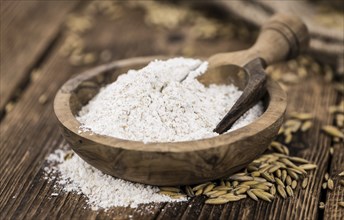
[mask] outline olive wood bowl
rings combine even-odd
[[[109,64],[100,66],[80,74],[66,82],[57,93],[54,103],[54,110],[64,137],[78,155],[88,163],[107,174],[130,181],[154,185],[189,185],[225,177],[241,169],[265,151],[270,143],[277,134],[282,122],[286,107],[286,94],[277,83],[270,79],[266,82],[267,92],[263,99],[265,110],[263,114],[252,123],[239,129],[210,138],[191,141],[155,143],[146,143],[127,140],[96,134],[89,131],[81,133],[79,129],[80,124],[76,117],[80,109],[99,92],[100,88],[115,81],[119,75],[125,73],[130,69],[139,69],[158,57],[141,57],[113,62]],[[232,83],[240,88],[244,87],[242,74],[229,74],[225,71],[219,71],[218,74],[212,74],[200,80],[204,85],[213,81]]]

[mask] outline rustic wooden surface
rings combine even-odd
[[[310,185],[304,190],[297,189],[295,197],[286,199],[277,198],[271,203],[246,199],[239,202],[216,206],[204,205],[205,198],[197,197],[182,203],[167,203],[144,205],[136,209],[124,208],[114,208],[108,211],[93,211],[86,206],[85,198],[79,195],[60,192],[58,197],[52,197],[51,193],[56,191],[53,186],[55,182],[49,182],[43,178],[44,159],[55,149],[66,144],[57,129],[58,125],[53,113],[52,100],[60,86],[73,75],[103,62],[77,67],[69,64],[67,57],[61,56],[59,52],[64,42],[65,27],[61,25],[66,14],[71,11],[77,13],[89,3],[73,1],[50,1],[46,3],[31,1],[1,1],[1,110],[9,103],[14,103],[2,114],[0,126],[0,219],[7,219],[103,219],[107,218],[118,219],[299,219],[344,219],[344,208],[340,208],[337,203],[344,200],[343,186],[339,186],[338,172],[342,171],[344,166],[344,143],[335,144],[333,157],[329,153],[329,149],[333,144],[329,138],[320,131],[321,126],[332,123],[333,119],[327,110],[329,106],[340,102],[344,97],[333,90],[316,71],[311,71],[306,79],[301,83],[292,85],[288,91],[288,111],[311,112],[316,116],[313,120],[315,124],[309,132],[295,137],[289,146],[293,155],[301,156],[317,164],[319,168],[310,175]],[[112,52],[111,61],[129,57],[161,54],[174,55],[209,56],[214,53],[230,51],[249,47],[251,42],[247,39],[227,38],[222,36],[211,39],[200,40],[196,38],[188,26],[183,24],[180,28],[164,30],[144,23],[144,10],[129,6],[121,17],[111,22],[103,18],[97,19],[97,26],[83,36],[89,50],[100,51],[107,48]],[[336,188],[332,191],[322,190],[321,185],[326,171],[334,179]],[[35,67],[42,72],[31,79],[30,71]],[[318,210],[320,200],[326,203],[325,210]],[[49,99],[44,105],[39,100],[43,94]],[[13,47],[6,39],[13,41]],[[36,19],[37,24],[32,27],[33,23]],[[44,34],[37,36],[37,32]],[[17,94],[16,90],[23,90]]]
[[[0,102],[0,111],[1,113],[9,100],[17,95],[16,92],[24,88],[29,80],[29,72],[43,61],[46,52],[53,43],[58,35],[60,26],[64,20],[65,15],[78,3],[74,1],[67,2],[65,1],[61,2],[55,1],[50,3],[46,2],[28,1],[1,1],[1,55],[2,53],[1,67]]]

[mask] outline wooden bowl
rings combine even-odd
[[[83,106],[98,93],[100,88],[116,80],[119,75],[126,72],[130,69],[139,69],[157,57],[143,57],[124,60],[97,67],[74,77],[65,83],[57,93],[54,103],[54,110],[60,125],[63,135],[74,151],[85,161],[107,174],[130,181],[154,185],[190,185],[225,177],[239,170],[263,153],[276,135],[282,123],[286,107],[286,94],[276,83],[269,79],[267,83],[267,94],[264,98],[265,112],[253,123],[233,131],[216,137],[192,141],[157,143],[150,143],[146,144],[142,142],[125,140],[97,134],[90,132],[79,132],[80,124],[75,117]],[[221,74],[213,77],[221,77],[225,80],[231,79],[233,83],[238,85],[242,84],[238,77],[227,74]],[[204,77],[203,81],[208,79]]]

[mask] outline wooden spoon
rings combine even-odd
[[[214,55],[209,58],[209,69],[206,74],[212,74],[220,66],[232,64],[243,67],[248,75],[248,82],[241,96],[226,115],[220,122],[214,130],[216,132],[220,134],[225,132],[249,109],[261,99],[265,92],[266,75],[264,69],[267,65],[296,57],[301,51],[308,47],[309,40],[309,36],[307,28],[301,20],[297,16],[282,14],[277,14],[270,19],[262,28],[261,32],[255,44],[250,48],[246,50],[229,53],[222,53]]]
[[[120,74],[124,73],[131,69],[136,69],[144,67],[151,61],[160,57],[142,57],[118,61],[93,68],[72,78],[65,83],[57,93],[54,103],[54,110],[63,135],[72,148],[83,160],[107,174],[127,180],[154,185],[190,185],[225,177],[241,169],[264,152],[278,132],[281,125],[286,107],[286,93],[272,80],[268,78],[266,85],[267,92],[263,99],[265,111],[258,119],[248,125],[231,132],[214,137],[198,140],[179,142],[149,143],[145,144],[141,142],[127,140],[96,134],[90,131],[80,133],[80,123],[76,117],[81,108],[93,97],[97,94],[104,85],[114,82]],[[246,73],[254,75],[251,70],[263,72],[259,59],[253,60],[260,56],[267,64],[293,56],[307,43],[307,32],[301,22],[297,19],[287,16],[278,15],[265,26],[256,44],[250,49],[244,51],[227,54],[219,54],[209,58],[210,70],[202,79],[206,85],[215,81],[223,83],[226,79],[230,79],[236,85],[242,84],[242,80],[229,72],[212,72],[212,68],[219,70],[226,68],[228,63],[246,68]]]

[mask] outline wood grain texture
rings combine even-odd
[[[12,97],[17,89],[28,81],[30,76],[30,72],[35,66],[39,59],[43,54],[48,45],[51,44],[67,14],[79,1],[51,1],[47,2],[43,1],[1,1],[1,42],[0,51],[1,57],[0,104],[0,111],[3,111],[6,104]]]
[[[308,133],[294,135],[293,141],[288,146],[292,155],[298,156],[306,159],[318,165],[317,171],[310,172],[310,179],[308,187],[302,191],[299,185],[294,193],[294,197],[283,200],[279,197],[270,204],[261,201],[257,203],[251,200],[247,201],[250,205],[243,205],[238,209],[239,214],[229,219],[237,219],[238,215],[241,219],[306,219],[314,219],[321,218],[322,214],[319,211],[318,207],[321,195],[321,186],[324,174],[326,173],[329,160],[329,149],[331,145],[330,138],[321,132],[321,126],[331,122],[331,117],[327,110],[329,106],[334,104],[337,95],[330,86],[322,83],[322,78],[313,73],[312,77],[308,78],[305,82],[291,87],[288,91],[288,105],[287,112],[307,112],[311,113],[315,116],[313,120],[314,125]],[[245,213],[247,218],[241,217]],[[299,94],[309,94],[306,96]],[[284,68],[287,72],[287,67]]]
[[[55,149],[66,144],[57,129],[58,124],[54,117],[52,105],[53,98],[59,87],[74,74],[81,72],[89,67],[76,68],[69,65],[65,58],[60,57],[57,52],[62,44],[59,40],[40,67],[44,73],[35,81],[29,84],[16,106],[3,120],[0,125],[0,219],[7,219],[155,219],[256,219],[322,219],[324,213],[325,219],[332,219],[334,213],[343,213],[343,209],[327,209],[323,212],[318,212],[318,203],[321,197],[320,187],[324,173],[328,171],[329,160],[328,149],[331,144],[329,138],[320,132],[321,125],[331,124],[332,120],[326,109],[330,105],[334,104],[339,97],[321,77],[313,77],[314,73],[301,84],[293,86],[289,91],[289,111],[312,112],[316,115],[314,127],[307,133],[296,136],[290,145],[292,155],[298,155],[317,163],[320,168],[311,175],[312,183],[305,191],[298,190],[295,198],[285,200],[277,199],[272,203],[261,202],[257,203],[248,199],[238,202],[218,206],[204,205],[204,197],[195,197],[187,203],[167,203],[144,205],[136,209],[122,208],[114,208],[106,212],[102,211],[96,212],[88,208],[84,209],[87,200],[83,197],[72,193],[65,193],[54,188],[54,182],[47,182],[43,177],[44,158]],[[113,59],[119,59],[137,56],[161,54],[173,55],[182,53],[184,47],[191,44],[195,46],[195,56],[201,56],[206,57],[214,53],[247,48],[248,45],[239,40],[218,39],[214,40],[195,41],[188,28],[184,26],[176,31],[184,37],[179,42],[169,42],[169,36],[175,33],[158,30],[143,24],[142,11],[130,9],[122,19],[114,22],[105,22],[97,25],[95,33],[90,33],[86,38],[87,44],[94,48],[101,50],[106,46],[114,53]],[[339,168],[343,168],[343,144],[335,146],[335,154],[331,164],[331,175],[335,175]],[[335,191],[327,193],[329,207],[334,207],[343,194],[343,187],[337,187]],[[104,32],[129,33],[134,29],[136,34],[118,34],[112,38],[111,34],[103,40],[95,41],[93,37],[98,36],[102,39]],[[41,94],[46,94],[49,102],[45,105],[38,104],[38,99]],[[50,196],[54,192],[58,192],[60,196],[54,197]],[[138,43],[138,38],[143,39],[143,44]]]
[[[343,202],[344,200],[344,186],[339,183],[339,181],[344,179],[344,177],[342,177],[338,176],[339,173],[344,171],[344,144],[342,143],[337,143],[333,145],[334,149],[334,153],[331,159],[330,169],[329,174],[331,179],[332,178],[334,182],[334,190],[327,190],[325,203],[324,218],[325,219],[333,219],[337,220],[342,219],[344,218],[344,208],[339,206],[338,202]]]

